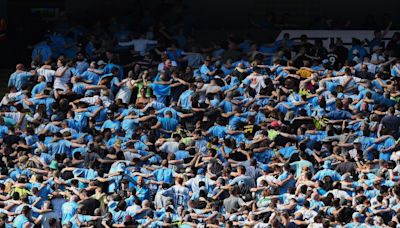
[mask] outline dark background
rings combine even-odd
[[[122,19],[135,21],[146,14],[156,22],[161,21],[168,26],[179,24],[183,25],[187,33],[194,34],[196,39],[203,40],[224,38],[228,33],[233,32],[239,33],[249,31],[256,35],[255,39],[265,43],[272,42],[281,29],[383,29],[389,21],[394,21],[392,29],[399,28],[400,15],[398,12],[400,1],[396,0],[379,1],[341,0],[330,1],[310,0],[247,0],[243,1],[235,0],[85,0],[0,0],[0,19],[5,18],[8,24],[7,34],[8,40],[0,42],[1,54],[0,69],[13,68],[16,62],[29,62],[31,49],[29,47],[41,40],[46,30],[56,23],[64,23],[68,21],[69,25],[82,23],[88,26],[98,20],[106,21],[115,16]]]

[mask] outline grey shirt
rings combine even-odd
[[[236,196],[231,196],[227,198],[223,201],[223,204],[225,208],[226,213],[230,213],[234,210],[238,210],[240,207],[244,205],[244,201],[240,198]]]

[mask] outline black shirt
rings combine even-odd
[[[94,216],[94,210],[100,207],[100,203],[99,201],[95,199],[90,198],[85,200],[80,203],[82,205],[82,209],[85,213],[86,215],[90,215]]]
[[[333,52],[329,52],[326,56],[326,57],[328,60],[331,66],[336,70],[338,70],[339,66],[339,57],[337,53]]]
[[[12,147],[10,146],[14,144],[18,144],[18,143],[20,139],[20,137],[15,135],[5,135],[3,138],[3,143],[6,144],[7,147]]]
[[[381,123],[384,127],[394,132],[395,133],[399,133],[400,121],[400,117],[399,117],[392,115],[386,115],[386,116],[382,118]]]

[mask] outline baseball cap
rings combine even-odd
[[[54,160],[50,163],[49,168],[54,170],[58,170],[58,165],[57,161]]]
[[[201,174],[199,175],[205,174],[205,169],[203,168],[201,168],[197,170],[197,174]]]
[[[325,169],[327,169],[331,168],[331,161],[330,160],[326,160],[323,165],[324,170]]]
[[[352,215],[353,220],[354,219],[359,218],[361,218],[361,214],[358,212],[354,212]]]
[[[261,169],[264,171],[268,172],[269,170],[269,169],[268,165],[265,164],[261,166]]]
[[[99,60],[97,63],[97,65],[100,65],[98,66],[102,65],[106,65],[106,62],[102,60]]]
[[[281,124],[277,121],[273,121],[272,123],[271,121],[271,126],[274,127],[279,127]]]

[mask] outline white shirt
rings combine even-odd
[[[316,211],[309,209],[307,209],[303,207],[304,208],[302,208],[298,211],[303,215],[303,219],[308,220],[309,220],[313,221],[314,217],[318,214]]]
[[[125,151],[124,154],[125,160],[130,161],[134,160],[132,159],[135,158],[140,158],[141,156],[139,154],[128,151]]]
[[[137,214],[135,213],[141,209],[141,206],[139,205],[134,204],[131,206],[127,207],[126,211],[128,212],[132,212],[133,214]]]
[[[23,118],[21,123],[20,130],[25,130],[27,123],[27,119],[26,114],[24,117],[23,114],[20,112],[8,112],[4,113],[4,116],[10,118],[11,118],[17,123],[21,121],[21,118]]]
[[[54,82],[54,89],[62,89],[64,92],[66,89],[66,83],[70,82],[70,79],[72,75],[72,73],[70,69],[67,69],[61,77],[55,77]],[[56,72],[58,74],[64,71],[65,67],[59,67]]]
[[[268,175],[264,175],[257,178],[257,187],[260,187],[261,186],[261,182],[264,180],[268,183],[276,183],[278,181],[275,177]]]
[[[342,201],[351,196],[346,192],[342,190],[338,189],[334,189],[329,191],[323,196],[325,196],[330,193],[332,193],[335,197],[340,199]]]
[[[168,153],[174,153],[179,150],[179,142],[165,142],[160,148],[161,151]]]
[[[11,102],[14,102],[18,96],[21,96],[22,99],[27,97],[24,94],[23,96],[23,91],[18,91],[20,92],[13,93],[9,93],[5,96],[3,98],[0,104],[3,105],[8,105],[10,101]]]
[[[159,70],[157,71],[162,71],[164,68],[164,64],[165,66],[164,62],[160,62],[162,63],[159,63],[157,69]],[[171,66],[176,67],[177,67],[177,65],[176,61],[171,60]]]
[[[372,73],[376,73],[377,69],[378,67],[379,69],[379,65],[377,65],[370,63],[366,62],[362,62],[362,63],[358,63],[358,64],[354,66],[354,69],[357,71],[361,71],[361,68],[362,64],[363,64],[367,65],[368,71],[368,72]]]
[[[261,75],[257,75],[253,73],[248,76],[247,75],[247,79],[251,81],[250,83],[250,87],[256,90],[257,94],[259,93],[261,89],[266,87],[265,81],[263,76]]]
[[[215,182],[209,178],[203,175],[197,175],[197,176],[190,179],[186,182],[186,186],[189,186],[193,192],[198,192],[200,190],[199,186],[199,182],[202,181],[206,184],[205,185],[206,189],[209,189],[209,187],[214,185]]]
[[[70,135],[77,134],[77,131],[74,129],[70,128],[66,128],[61,130],[60,129],[60,133],[64,134],[62,133],[66,132],[70,132],[72,134]]]
[[[380,55],[376,53],[373,53],[371,57],[371,62],[377,62],[379,61],[384,62],[386,60],[383,54],[380,54]]]
[[[53,77],[55,73],[55,71],[50,69],[41,68],[37,70],[37,72],[39,76],[43,75],[45,77],[45,81],[47,82],[51,82],[53,81]]]
[[[96,95],[92,97],[85,97],[80,99],[80,101],[91,104],[92,105],[96,104],[94,103],[100,98],[98,97],[100,96]]]

